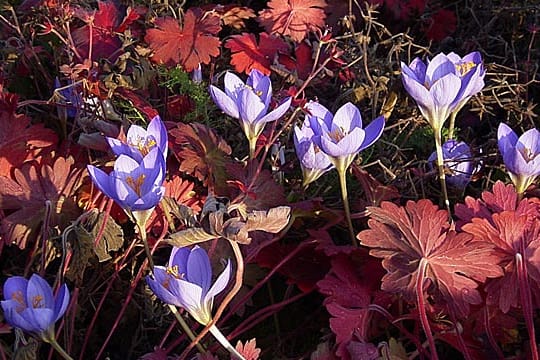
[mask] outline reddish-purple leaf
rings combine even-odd
[[[486,278],[502,276],[502,269],[497,264],[500,258],[493,252],[493,245],[486,241],[475,241],[471,235],[450,230],[447,212],[439,209],[428,200],[423,199],[417,202],[409,201],[404,208],[388,202],[383,202],[380,207],[367,207],[373,216],[368,222],[370,229],[360,232],[358,236],[362,244],[371,248],[370,255],[383,258],[382,265],[387,271],[382,282],[382,290],[403,294],[405,298],[411,302],[415,300],[418,271],[422,259],[427,262],[426,276],[434,286],[429,289],[432,294],[442,296],[447,303],[452,305],[460,316],[465,316],[469,310],[469,304],[479,304],[482,299],[477,289],[479,282],[484,282]]]
[[[198,68],[199,64],[209,64],[212,58],[218,56],[220,52],[220,42],[219,38],[215,36],[221,29],[219,16],[211,13],[203,13],[199,8],[191,8],[185,13],[182,26],[179,24],[177,19],[170,17],[157,18],[155,21],[156,28],[148,30],[146,35],[145,40],[153,51],[152,60],[158,63],[162,63],[168,66],[182,65],[184,69],[188,72]]]

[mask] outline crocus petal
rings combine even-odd
[[[4,284],[3,289],[3,295],[6,300],[13,299],[20,299],[26,307],[26,300],[25,296],[27,292],[28,279],[20,276],[14,276],[7,279]]]
[[[356,127],[362,127],[362,121],[361,117],[360,112],[356,106],[349,102],[348,102],[337,110],[333,118],[333,125],[337,126],[346,132],[348,132]]]
[[[42,333],[48,330],[54,323],[54,311],[50,308],[28,308],[21,313],[20,312],[21,317],[30,323],[31,323],[34,329],[33,332]]]
[[[27,288],[26,298],[28,307],[39,308],[46,308],[53,309],[55,305],[54,296],[51,287],[47,282],[37,274],[33,274],[29,280]]]
[[[246,82],[248,86],[252,88],[261,98],[266,107],[268,107],[272,98],[272,86],[270,77],[267,76],[255,69],[253,69],[250,74],[249,78]]]
[[[178,301],[177,297],[170,292],[168,288],[169,288],[171,283],[175,280],[172,275],[168,274],[166,268],[159,266],[154,266],[154,279],[150,276],[146,276],[146,281],[148,285],[156,296],[164,302],[172,305],[179,306],[183,305]]]
[[[219,275],[214,283],[205,296],[205,301],[209,301],[208,300],[213,298],[225,289],[230,279],[231,273],[231,264],[229,259],[225,268],[220,275]]]
[[[310,101],[306,104],[306,108],[309,113],[307,117],[310,121],[311,126],[317,134],[317,129],[321,127],[318,125],[314,126],[311,119],[316,118],[321,119],[324,124],[329,128],[331,124],[333,119],[333,114],[324,106],[317,102]]]
[[[404,74],[402,77],[403,83],[406,90],[417,103],[421,107],[428,109],[434,109],[434,104],[432,96],[427,88],[422,84],[418,83],[415,79]],[[427,114],[422,114],[425,116]]]
[[[425,77],[427,65],[418,57],[413,60],[409,66],[402,62],[401,64],[401,68],[404,73],[411,77],[416,81],[421,84],[425,84]]]
[[[364,129],[365,133],[365,137],[360,150],[361,150],[370,146],[377,140],[381,137],[385,124],[385,120],[384,116],[380,116],[375,119]]]
[[[169,259],[168,263],[170,267],[177,266],[180,274],[184,274],[187,273],[187,263],[190,252],[190,249],[183,247],[178,247],[174,246],[172,250]]]
[[[267,109],[261,98],[254,93],[252,89],[246,88],[239,92],[239,97],[238,101],[240,105],[239,107],[241,121],[253,124],[257,121],[263,116]]]
[[[111,179],[108,174],[96,167],[88,164],[87,169],[92,179],[94,184],[108,197],[112,199],[116,199],[116,192],[112,185]]]
[[[352,132],[344,137],[337,143],[326,134],[321,137],[321,149],[327,154],[331,157],[336,158],[344,157],[350,155],[356,155],[358,151],[364,140],[365,134],[364,130],[360,128],[355,128]]]
[[[236,102],[238,98],[237,96],[240,89],[242,89],[245,87],[245,83],[236,75],[235,74],[227,71],[224,77],[224,82],[225,92],[227,96],[233,100],[233,102]]]
[[[187,280],[192,283],[199,285],[202,289],[202,293],[205,295],[210,287],[212,275],[212,271],[210,262],[207,254],[205,250],[197,246],[195,246],[191,251],[187,261]]]
[[[148,134],[147,130],[142,127],[134,124],[129,127],[126,137],[128,144],[134,145],[138,145],[140,143],[139,142],[143,141],[147,138]]]
[[[210,86],[210,94],[213,99],[215,104],[226,114],[234,118],[238,119],[240,116],[238,107],[234,99],[230,97],[224,92],[218,88],[214,86]]]
[[[192,316],[197,317],[197,316],[193,314],[197,314],[199,309],[201,309],[202,305],[203,298],[202,289],[197,285],[184,280],[179,279],[171,283],[171,291],[177,298],[182,307],[188,311]]]
[[[499,149],[503,157],[508,153],[514,151],[514,148],[518,140],[517,134],[507,125],[501,122],[499,125],[497,134],[498,142]]]
[[[282,103],[277,107],[269,113],[260,119],[260,121],[265,123],[274,121],[282,117],[288,110],[292,101],[292,97],[289,97]]]
[[[61,317],[62,317],[65,312],[66,311],[70,301],[70,295],[68,287],[64,284],[65,285],[61,286],[56,296],[54,310],[54,322],[55,322]]]
[[[128,155],[133,158],[137,161],[141,161],[143,157],[140,151],[136,151],[133,147],[117,139],[109,137],[105,137],[114,154],[118,156],[122,154]]]
[[[114,169],[116,173],[123,174],[130,174],[132,173],[139,168],[140,165],[141,164],[132,158],[126,155],[122,154],[116,160],[114,165]]]
[[[6,300],[0,302],[3,310],[5,319],[11,326],[16,327],[28,332],[37,332],[32,322],[28,321],[20,315],[21,310],[21,306],[19,302],[14,300]]]
[[[168,141],[167,130],[161,118],[157,114],[150,122],[147,129],[147,133],[152,135],[156,141],[157,145],[162,152],[164,158],[168,157],[167,156],[168,146]]]
[[[430,61],[426,69],[426,77],[425,81],[429,84],[433,84],[442,78],[447,76],[449,74],[455,74],[456,71],[455,64],[447,58],[445,54],[439,53]]]
[[[461,86],[461,80],[457,75],[453,74],[448,74],[448,75],[436,82],[430,89],[430,93],[433,97],[434,103],[437,108],[446,107],[454,102],[460,90]],[[446,119],[441,119],[439,120],[443,121]]]

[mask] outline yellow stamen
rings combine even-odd
[[[35,308],[42,308],[44,307],[43,300],[43,296],[39,295],[37,295],[32,298],[32,307]]]
[[[137,148],[140,151],[143,156],[146,156],[154,146],[158,145],[157,144],[155,140],[151,138],[146,138],[138,136],[136,139],[129,139],[128,144],[132,146]]]
[[[526,162],[530,162],[534,160],[539,154],[537,152],[535,155],[531,149],[526,147],[523,147],[518,150],[521,154]]]
[[[144,183],[145,176],[146,175],[142,174],[135,179],[132,178],[134,177],[129,176],[126,178],[126,182],[134,191],[140,198],[141,196],[142,186]]]
[[[455,64],[456,69],[461,75],[462,76],[466,75],[466,74],[477,66],[478,65],[471,61],[467,61],[469,62],[459,63],[461,64]]]
[[[334,130],[329,133],[329,137],[337,143],[338,142],[345,137],[346,133],[343,128],[338,128],[337,126]]]

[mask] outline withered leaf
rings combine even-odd
[[[200,243],[220,237],[220,235],[214,235],[207,232],[202,228],[189,228],[175,233],[170,235],[167,241],[170,244],[177,247],[183,247]]]
[[[288,224],[290,217],[290,207],[286,206],[281,206],[279,207],[272,208],[267,211],[254,211],[248,214],[248,218],[246,222],[244,230],[248,232],[258,230],[272,233],[276,233],[280,231]]]
[[[99,242],[96,244],[94,250],[100,262],[106,261],[111,259],[109,252],[118,250],[124,244],[124,236],[122,228],[115,222],[113,218],[109,216],[104,224],[105,217],[105,213],[99,213],[97,209],[93,209],[89,213],[84,225],[91,236],[94,242],[103,227],[104,226]]]
[[[88,231],[78,224],[73,226],[72,230],[69,234],[68,238],[70,242],[73,253],[72,258],[66,273],[66,278],[78,284],[82,284],[85,269],[90,265],[91,259],[96,256],[94,249],[94,238]],[[68,231],[69,228],[65,230]]]

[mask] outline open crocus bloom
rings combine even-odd
[[[146,281],[156,296],[166,303],[184,308],[200,323],[204,325],[208,324],[212,317],[211,313],[214,297],[224,290],[229,281],[231,273],[230,260],[223,271],[212,286],[212,271],[209,259],[206,251],[198,246],[194,246],[193,249],[173,247],[167,267],[154,266],[154,277],[147,276]]]
[[[159,148],[155,146],[150,151],[142,160],[140,163],[129,156],[123,154],[119,156],[115,162],[113,171],[109,174],[89,164],[87,168],[93,181],[97,186],[105,195],[114,200],[125,210],[134,212],[137,211],[153,209],[159,202],[163,196],[164,192],[163,182],[165,175],[165,171],[164,158]]]
[[[55,298],[51,287],[45,280],[35,273],[29,280],[19,276],[15,276],[8,278],[4,284],[3,291],[5,300],[1,301],[5,319],[11,326],[19,328],[24,331],[35,335],[46,341],[54,338],[54,324],[65,312],[69,304],[70,296],[67,286],[64,284],[60,288]]]
[[[442,53],[435,56],[432,60],[425,63],[417,57],[408,65],[401,63],[403,85],[408,93],[414,98],[423,115],[435,130],[440,130],[448,117],[451,113],[460,109],[469,98],[481,90],[484,85],[485,70],[482,64],[481,56],[478,52],[474,52],[462,58],[453,53],[446,55]]]
[[[532,184],[540,173],[540,132],[534,128],[527,131],[518,138],[517,134],[505,123],[501,123],[498,128],[498,146],[503,158],[504,163],[517,190],[520,194],[524,193],[528,186]]]
[[[219,108],[228,115],[234,118],[239,119],[243,130],[250,143],[253,144],[262,132],[266,123],[277,120],[284,115],[289,108],[292,100],[290,97],[272,111],[268,112],[272,97],[272,87],[270,78],[254,68],[251,72],[245,84],[236,74],[227,72],[224,78],[225,92],[214,86],[210,86],[210,93],[214,101]]]
[[[155,116],[150,122],[146,130],[139,125],[131,125],[126,136],[126,141],[125,143],[117,139],[108,137],[107,140],[114,154],[118,156],[123,154],[129,156],[138,162],[142,161],[143,157],[147,155],[156,145],[160,150],[165,159],[167,155],[167,143],[168,139],[167,135],[167,131],[164,124],[159,116]]]
[[[313,140],[316,145],[329,157],[331,162],[340,170],[346,169],[360,151],[371,145],[381,136],[385,123],[384,117],[380,116],[373,121],[364,129],[359,109],[351,103],[347,103],[340,107],[334,115],[326,108],[320,104],[315,102],[310,102],[306,106],[310,114],[306,116],[311,128],[314,133]]]
[[[472,160],[472,156],[470,148],[465,142],[459,142],[455,140],[447,140],[442,146],[446,179],[447,183],[457,188],[463,189],[470,181],[474,171],[474,165]],[[433,152],[428,159],[430,165],[436,163],[436,152]]]

